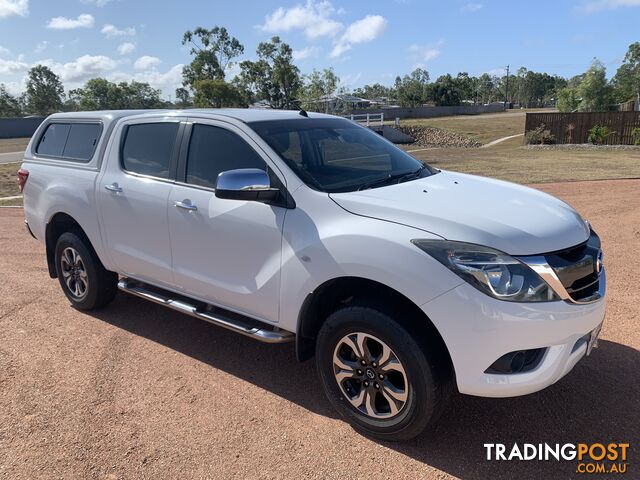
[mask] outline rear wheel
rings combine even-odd
[[[341,309],[332,314],[324,324],[317,338],[317,365],[327,396],[338,412],[358,430],[367,435],[387,440],[404,440],[413,438],[435,422],[449,395],[449,378],[442,379],[441,369],[437,369],[427,347],[422,347],[397,321],[382,311],[362,306],[355,306]]]
[[[117,291],[117,274],[105,269],[93,249],[84,236],[79,232],[66,232],[60,236],[56,244],[55,255],[55,260],[58,278],[63,291],[74,307],[83,310],[89,310],[101,307],[112,301]]]

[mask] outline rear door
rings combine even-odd
[[[219,173],[230,169],[257,168],[270,171],[270,175],[276,175],[268,158],[244,132],[229,123],[212,120],[198,120],[186,128],[177,181],[171,190],[168,214],[172,248],[173,268],[176,282],[189,294],[211,303],[270,322],[278,322],[282,234],[282,230],[286,209],[257,202],[220,199],[215,196],[215,184]]]
[[[177,117],[165,117],[130,121],[118,127],[114,137],[115,141],[109,151],[109,157],[97,186],[98,203],[100,208],[102,232],[111,261],[119,273],[154,284],[170,286],[174,285],[171,263],[171,252],[167,214],[167,202],[175,177],[179,137],[183,125]]]

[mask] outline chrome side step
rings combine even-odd
[[[204,310],[191,303],[187,298],[173,294],[170,292],[146,285],[140,282],[130,280],[125,278],[119,281],[118,288],[122,291],[167,307],[194,317],[266,343],[284,343],[293,341],[296,336],[292,333],[264,323],[232,313],[223,313],[221,309],[213,307]]]

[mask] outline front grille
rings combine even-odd
[[[585,243],[565,250],[544,255],[546,259],[555,272],[558,278],[574,301],[586,300],[596,294],[599,290],[600,272],[601,246],[600,239],[592,229],[589,239]]]

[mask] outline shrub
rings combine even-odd
[[[595,145],[602,145],[610,135],[612,135],[615,133],[609,127],[596,125],[589,130],[588,135],[588,142]]]
[[[634,145],[640,146],[640,128],[638,127],[637,127],[633,129],[631,134],[632,138],[632,141]]]
[[[545,124],[541,124],[533,130],[526,132],[525,136],[525,140],[527,144],[551,144],[555,143],[555,138],[553,134],[546,128]]]

